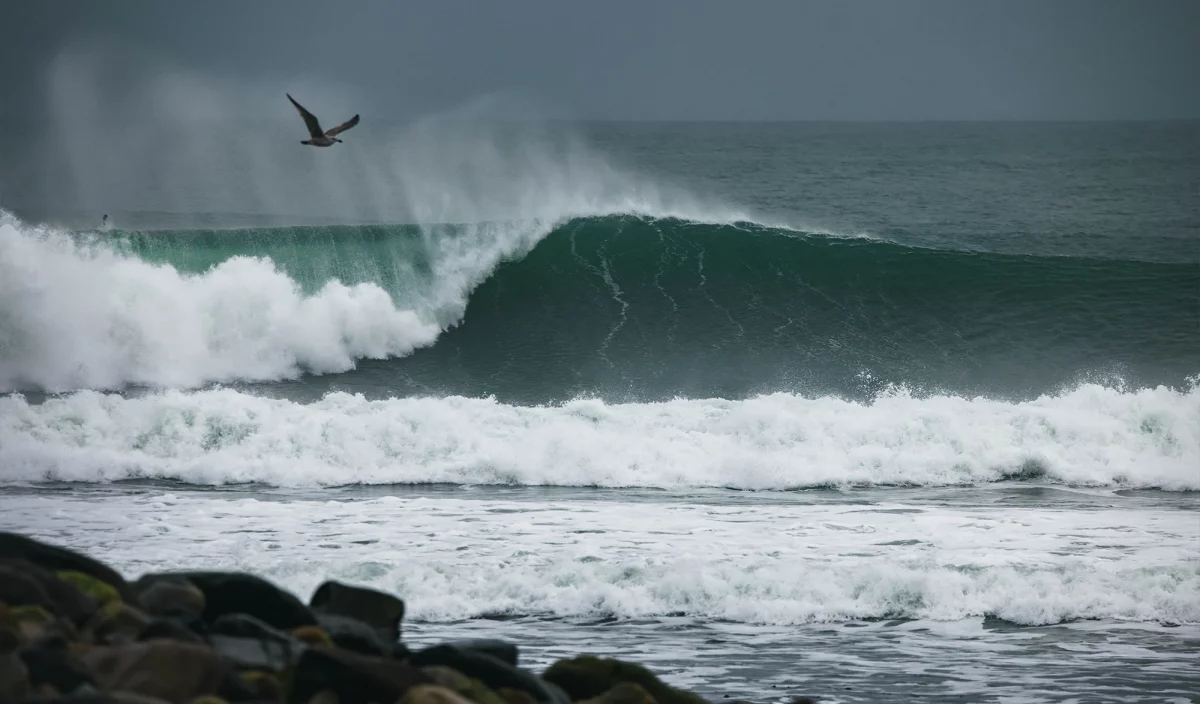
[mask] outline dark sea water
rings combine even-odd
[[[335,150],[296,150],[250,128],[215,150],[199,136],[149,130],[130,152],[106,154],[102,140],[40,138],[0,146],[0,454],[0,525],[85,549],[130,574],[175,567],[253,569],[304,595],[330,576],[397,591],[409,602],[411,640],[492,634],[517,640],[536,667],[572,652],[630,653],[713,699],[811,694],[833,701],[1189,701],[1200,688],[1200,387],[1200,123],[667,124],[493,125],[430,121],[366,130]]]

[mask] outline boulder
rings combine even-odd
[[[19,642],[28,642],[36,640],[46,635],[49,627],[55,622],[55,618],[41,606],[31,605],[14,607],[8,611],[7,620],[15,629]]]
[[[25,696],[29,688],[29,680],[28,671],[24,663],[15,652],[0,652],[0,702],[8,702],[18,700]]]
[[[101,605],[121,602],[122,598],[115,587],[88,574],[74,570],[60,570],[54,574],[58,579],[75,587],[80,591],[96,600]]]
[[[235,614],[246,614],[261,620],[276,629],[287,630],[318,623],[311,611],[293,595],[283,590],[266,580],[249,574],[225,572],[180,572],[144,575],[134,586],[139,594],[145,593],[160,581],[167,580],[175,581],[184,580],[195,586],[204,596],[203,621],[211,623],[221,616]]]
[[[166,704],[163,700],[124,692],[119,692],[106,694],[94,692],[83,694],[65,695],[43,694],[27,697],[21,700],[21,704]]]
[[[574,702],[600,697],[621,683],[631,683],[639,685],[659,704],[707,704],[705,700],[697,695],[670,687],[662,682],[648,670],[642,666],[614,659],[586,656],[555,663],[543,673],[542,677],[562,688]]]
[[[12,606],[38,606],[48,609],[56,609],[56,605],[38,579],[30,573],[30,568],[22,569],[22,565],[17,561],[2,561],[0,565],[0,603]],[[35,572],[36,567],[29,565]]]
[[[257,670],[278,673],[284,672],[296,664],[307,647],[297,641],[281,643],[277,641],[216,635],[209,636],[208,644],[219,657],[233,667],[240,670]]]
[[[12,615],[8,606],[0,601],[0,652],[11,652],[18,648],[24,639],[20,629],[20,625]]]
[[[336,649],[310,648],[305,650],[294,669],[289,700],[294,703],[306,702],[327,689],[335,695],[339,704],[394,703],[416,684],[429,684],[429,678],[413,666],[390,658],[375,657]]]
[[[39,606],[51,613],[69,619],[74,625],[82,625],[99,607],[97,600],[81,591],[74,585],[59,579],[51,572],[23,559],[1,559],[0,564],[0,601],[11,606]]]
[[[81,635],[85,642],[106,645],[118,645],[132,643],[138,640],[140,635],[150,623],[150,618],[132,606],[120,601],[111,601],[99,610],[81,629]]]
[[[308,699],[307,704],[339,704],[339,698],[336,692],[332,690],[323,690],[318,692]]]
[[[203,591],[187,580],[182,578],[176,579],[166,578],[151,582],[138,592],[137,596],[139,604],[148,615],[159,617],[201,617],[205,610],[205,597]]]
[[[52,691],[64,694],[71,694],[84,685],[95,686],[96,683],[87,665],[69,649],[68,641],[60,636],[40,639],[23,647],[16,652],[27,670],[30,689],[50,687]]]
[[[101,689],[111,692],[126,692],[161,699],[172,704],[185,704],[197,697],[217,694],[225,678],[226,670],[213,650],[203,646],[166,640],[156,640],[114,647],[96,647],[84,654],[83,660],[94,674]]]
[[[286,696],[285,688],[278,677],[274,673],[258,671],[248,671],[240,673],[240,678],[247,691],[251,693],[256,701],[268,701],[282,703]]]
[[[566,704],[564,698],[531,673],[483,652],[442,644],[410,654],[409,660],[415,667],[444,666],[454,669],[470,678],[477,679],[493,691],[502,688],[517,689],[527,692],[539,702]]]
[[[209,634],[242,638],[246,638],[276,642],[286,645],[296,642],[292,636],[272,626],[259,618],[244,613],[224,614],[213,620],[209,626]]]
[[[199,644],[205,643],[205,638],[180,620],[173,618],[158,618],[150,621],[137,636],[137,641],[144,641],[158,639],[166,639]]]
[[[4,620],[4,625],[0,625],[0,642],[6,642],[12,639],[11,649],[15,649],[19,644],[57,639],[67,642],[73,642],[78,639],[78,631],[68,619],[52,616],[41,606],[23,606],[10,609]]]
[[[420,669],[429,679],[433,683],[448,688],[457,692],[461,692],[470,686],[471,679],[454,669],[443,666],[425,666]]]
[[[250,673],[233,669],[228,669],[216,695],[228,702],[239,704],[248,704],[254,702],[262,704],[269,702],[276,704],[282,704],[282,700],[279,696],[273,698],[264,694],[266,684],[249,680],[245,677]],[[268,678],[273,679],[278,683],[278,679],[271,673],[260,673],[264,679]],[[265,688],[260,691],[260,687]]]
[[[453,641],[447,644],[456,648],[484,653],[492,656],[514,666],[518,666],[519,652],[518,648],[515,644],[499,639],[470,639],[466,640]]]
[[[470,700],[464,698],[450,689],[437,685],[430,684],[415,686],[411,688],[401,701],[401,704],[470,704]]]
[[[424,666],[421,671],[431,679],[433,683],[446,688],[478,704],[508,704],[504,698],[490,689],[479,680],[470,678],[454,669],[443,666]],[[533,703],[532,696],[522,692]]]
[[[320,626],[304,626],[290,631],[290,635],[305,644],[310,646],[335,647],[334,643],[328,634]]]
[[[77,572],[94,578],[113,587],[123,601],[132,601],[132,591],[122,576],[110,568],[97,561],[68,549],[48,544],[14,533],[0,532],[0,560],[25,560],[53,573],[61,571]]]
[[[523,690],[507,688],[500,688],[497,692],[507,704],[537,704],[536,699],[531,695]]]
[[[255,669],[281,672],[294,664],[308,645],[292,635],[273,628],[262,620],[245,614],[226,614],[212,622],[208,635],[208,641],[221,656],[241,669]]]
[[[387,640],[389,632],[374,628],[354,618],[320,612],[316,615],[322,629],[332,643],[342,648],[370,655],[384,656],[390,654],[394,641]]]
[[[362,587],[353,586],[334,581],[326,581],[317,588],[310,600],[310,608],[318,613],[351,618],[381,632],[384,640],[391,643],[400,639],[401,624],[405,611],[405,604],[401,599],[386,593]]]
[[[656,700],[643,688],[639,685],[631,682],[623,682],[613,687],[600,696],[584,700],[580,703],[593,704],[656,704]]]

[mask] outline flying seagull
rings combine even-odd
[[[287,93],[288,100],[296,107],[304,121],[312,139],[302,141],[302,144],[318,147],[328,147],[344,141],[335,137],[337,135],[355,126],[359,121],[359,114],[355,115],[349,120],[327,131],[323,131],[317,118],[298,103]]]

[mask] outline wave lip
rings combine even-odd
[[[188,393],[175,391],[135,398],[86,391],[32,405],[19,395],[0,399],[0,480],[10,482],[57,480],[90,482],[137,478],[165,478],[196,484],[262,483],[280,486],[437,483],[680,488],[701,487],[776,490],[826,486],[959,485],[1032,478],[1071,485],[1200,490],[1200,387],[1179,391],[1163,387],[1127,392],[1088,383],[1070,391],[1021,403],[950,396],[916,397],[900,390],[865,403],[778,393],[745,400],[679,400],[663,403],[609,404],[596,400],[577,400],[554,406],[526,407],[464,397],[371,400],[338,392],[310,405],[269,399],[223,389]]]

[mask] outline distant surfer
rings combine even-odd
[[[109,221],[109,217],[107,213],[102,216],[102,222],[100,228],[101,231],[108,231],[110,228]]]
[[[359,121],[359,114],[355,115],[349,120],[324,132],[317,118],[298,103],[287,93],[288,100],[296,107],[304,121],[310,135],[311,139],[302,141],[302,144],[318,147],[328,147],[340,142],[344,141],[335,137],[337,135],[355,126]]]

